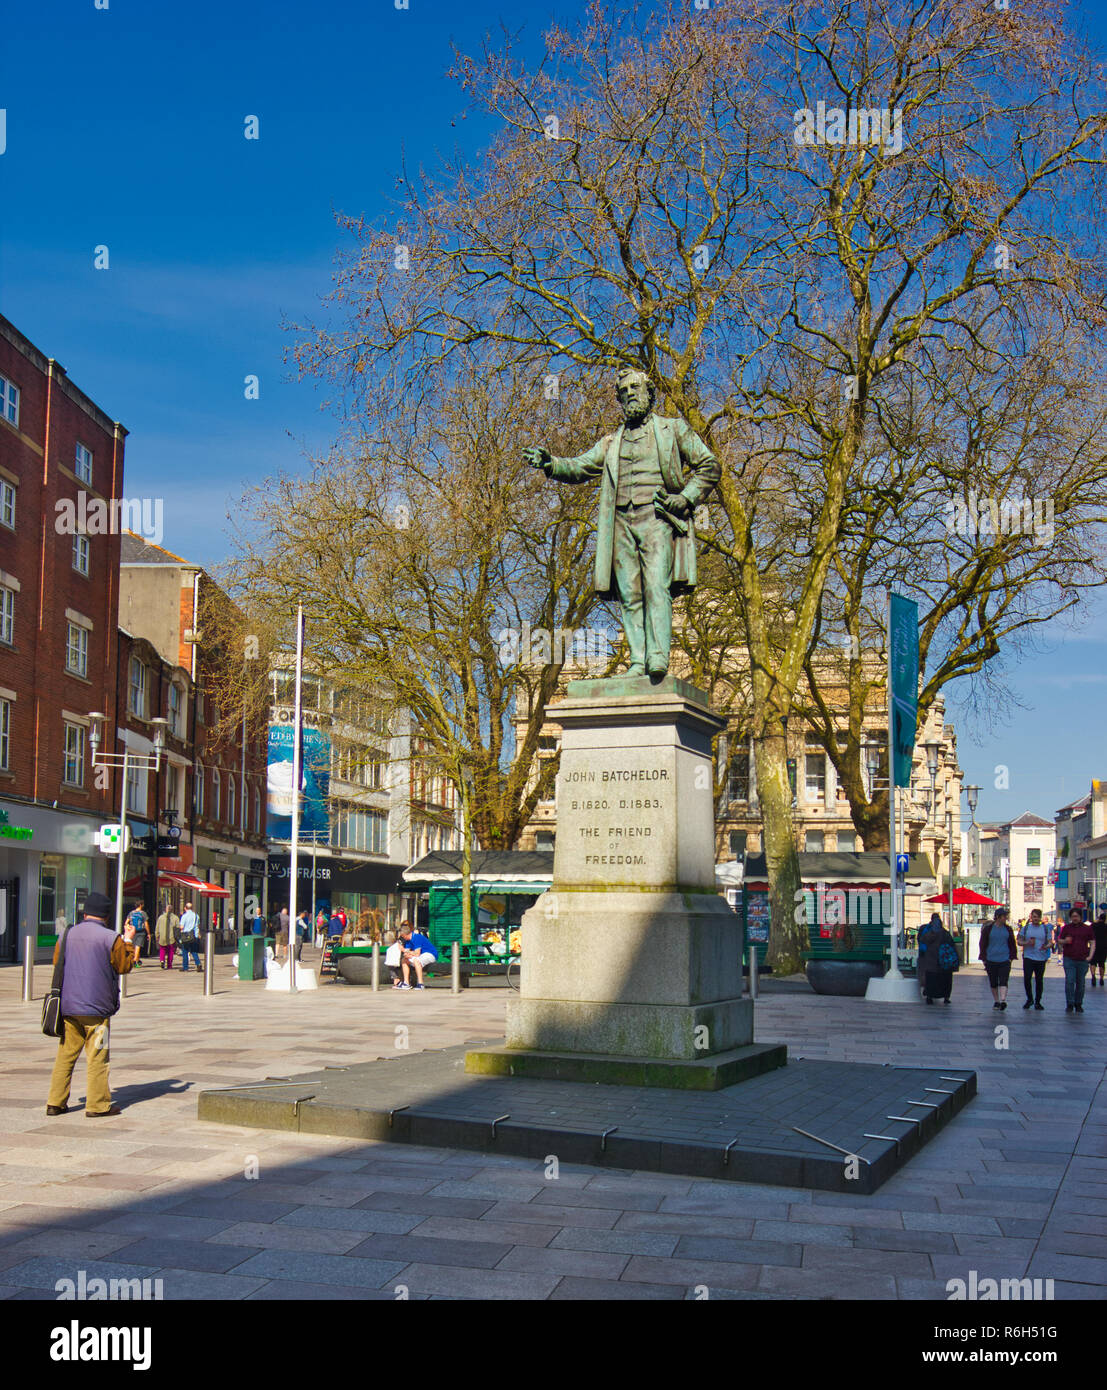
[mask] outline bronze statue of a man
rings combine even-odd
[[[684,420],[653,414],[655,391],[645,372],[625,367],[617,375],[617,394],[625,422],[578,457],[558,458],[541,446],[524,450],[525,461],[560,482],[581,483],[602,474],[598,512],[594,584],[598,597],[619,600],[630,654],[629,675],[663,676],[668,670],[671,639],[673,597],[693,591],[696,583],[696,553],[692,512],[718,481],[721,471],[715,457]]]

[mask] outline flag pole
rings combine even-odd
[[[296,993],[296,929],[298,874],[298,846],[299,840],[302,772],[301,761],[302,678],[303,646],[303,610],[301,602],[297,609],[296,655],[294,709],[293,793],[291,829],[288,952],[289,992]]]

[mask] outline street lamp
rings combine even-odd
[[[931,740],[924,745],[931,784],[930,797],[930,810],[928,819],[934,819],[936,812],[936,780],[938,771],[940,746],[938,742]]]
[[[100,712],[89,712],[89,742],[92,754],[91,766],[117,767],[121,770],[120,787],[120,844],[116,891],[116,932],[121,935],[123,930],[123,886],[125,873],[126,815],[127,785],[130,769],[158,772],[166,746],[167,720],[159,717],[151,719],[153,754],[132,753],[124,743],[123,753],[100,752],[106,715]]]

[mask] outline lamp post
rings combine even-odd
[[[93,711],[89,715],[90,730],[91,766],[116,767],[120,769],[120,849],[117,873],[115,922],[117,934],[123,934],[123,887],[125,874],[127,781],[131,769],[158,772],[166,744],[167,719],[159,717],[151,720],[154,754],[132,753],[125,744],[122,753],[100,752],[105,714]]]
[[[969,840],[969,848],[971,877],[979,876],[979,831],[975,818],[975,811],[978,803],[979,785],[969,784],[961,788],[966,797],[970,815]],[[963,928],[962,938],[963,964],[968,962],[968,943],[967,928]],[[974,831],[975,833],[975,849],[974,846]]]

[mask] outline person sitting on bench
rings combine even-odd
[[[416,977],[415,989],[424,989],[423,976],[423,967],[437,960],[437,953],[429,938],[421,933],[413,933],[410,922],[405,921],[400,928],[401,962],[403,981],[399,988],[412,988],[410,981],[410,972],[414,970]]]

